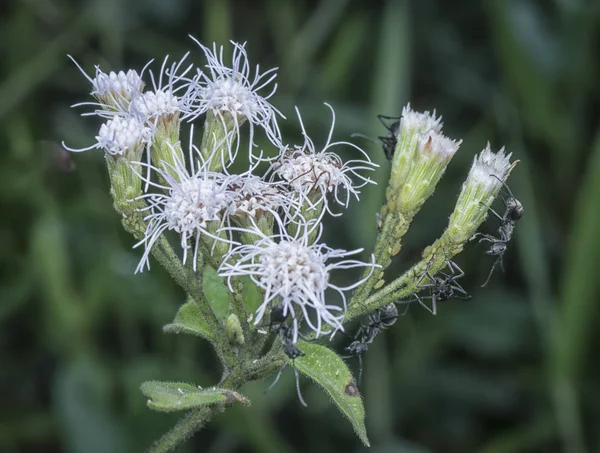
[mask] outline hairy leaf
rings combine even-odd
[[[168,412],[193,409],[216,404],[221,404],[230,405],[235,402],[239,402],[249,407],[250,403],[249,400],[238,393],[231,390],[214,387],[203,389],[197,386],[191,384],[176,382],[149,381],[142,384],[140,388],[143,394],[149,398],[147,404],[152,409],[160,411]]]
[[[229,311],[229,296],[230,294],[227,286],[212,267],[206,265],[203,277],[203,287],[205,295],[213,311],[218,319],[221,320],[225,318]]]
[[[350,371],[342,359],[333,351],[321,345],[307,343],[303,343],[300,348],[304,352],[303,356],[297,357],[291,364],[304,374],[320,385],[329,395],[341,411],[349,420],[358,436],[365,445],[369,447],[365,424],[365,412],[360,392]]]
[[[169,333],[184,333],[202,337],[214,343],[214,338],[207,325],[196,303],[189,297],[187,302],[180,307],[173,322],[164,326],[162,331]]]

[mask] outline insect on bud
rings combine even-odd
[[[419,142],[422,141],[422,137],[427,137],[432,133],[441,134],[442,128],[442,122],[441,117],[436,118],[434,111],[432,115],[427,111],[421,113],[412,110],[409,103],[403,110],[397,134],[395,137],[397,141],[395,147],[392,163],[390,181],[390,193],[397,193],[404,183],[418,155]],[[391,128],[391,133],[395,132],[397,128]]]
[[[463,186],[454,211],[451,216],[446,234],[453,243],[464,243],[472,236],[487,217],[488,210],[506,179],[518,161],[510,162],[511,153],[506,155],[503,147],[496,153],[492,152],[489,142],[486,147],[474,160],[468,176]]]

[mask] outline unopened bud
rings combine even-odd
[[[236,314],[231,313],[228,317],[226,321],[226,330],[228,338],[230,343],[233,344],[244,345],[245,341],[240,321]]]
[[[412,167],[418,152],[419,140],[431,133],[435,133],[440,134],[442,130],[442,124],[441,117],[435,118],[435,111],[432,115],[427,111],[421,113],[412,110],[409,103],[403,110],[395,149],[392,161],[390,181],[390,189],[392,193],[397,192],[404,183]]]
[[[406,213],[418,210],[431,195],[442,176],[448,164],[460,146],[461,141],[454,141],[436,132],[430,132],[426,135],[418,135],[415,155],[412,166],[400,190],[398,201],[400,211]]]
[[[474,234],[487,217],[488,210],[506,179],[518,161],[510,162],[511,154],[505,154],[504,147],[495,153],[491,150],[489,142],[486,147],[479,155],[475,157],[469,174],[463,186],[454,211],[451,215],[448,228],[445,234],[452,243],[464,243]]]

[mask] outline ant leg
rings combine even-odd
[[[297,394],[300,401],[303,406],[306,407],[308,406],[304,399],[303,398],[300,389],[299,379],[299,375],[297,369],[294,367],[293,366],[295,375],[296,383]]]
[[[455,298],[465,300],[471,299],[472,296],[467,293],[461,285],[456,282],[452,282],[454,283],[451,287],[452,289],[460,292],[465,295],[463,296],[465,297],[458,296],[454,296]]]
[[[485,282],[481,286],[481,287],[485,287],[488,283],[490,280],[491,276],[501,257],[500,257],[496,259],[491,269]]]
[[[436,315],[437,309],[437,297],[434,293],[434,295],[432,295],[432,314],[435,315]]]
[[[275,379],[271,385],[264,391],[265,394],[269,392],[276,384],[280,378],[282,373],[284,370],[288,365],[288,363],[285,363],[280,369]]]
[[[417,296],[417,298],[419,302],[426,310],[435,315],[435,302],[433,305],[433,309],[428,306],[424,303],[422,299]],[[422,298],[425,299],[434,299],[434,296],[426,296]]]
[[[359,365],[358,384],[359,385],[360,385],[362,377],[363,367],[362,354],[360,354],[358,355]]]
[[[486,241],[494,243],[499,241],[499,239],[493,236],[488,234],[479,233],[477,234],[482,236],[482,238],[477,242],[479,243],[483,241]]]
[[[393,120],[397,121],[401,119],[401,117],[396,117],[381,115],[377,115],[378,120],[379,120],[384,127],[389,131],[391,128],[389,125],[384,122],[384,120]]]
[[[504,221],[504,218],[500,215],[490,206],[489,206],[482,202],[479,203],[487,207],[489,211],[493,213],[500,221]]]
[[[452,275],[454,275],[454,281],[465,276],[465,272],[454,262],[450,260],[449,263],[450,268],[452,272]],[[455,274],[454,270],[458,270],[458,274]]]
[[[498,175],[489,175],[493,177],[494,177],[500,181],[505,189],[506,189],[510,196],[512,198],[516,200],[512,192],[506,183],[497,176]]]

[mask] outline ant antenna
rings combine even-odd
[[[357,137],[362,138],[363,138],[375,144],[379,144],[379,142],[368,136],[364,134],[358,133],[353,133],[349,136],[353,138]]]

